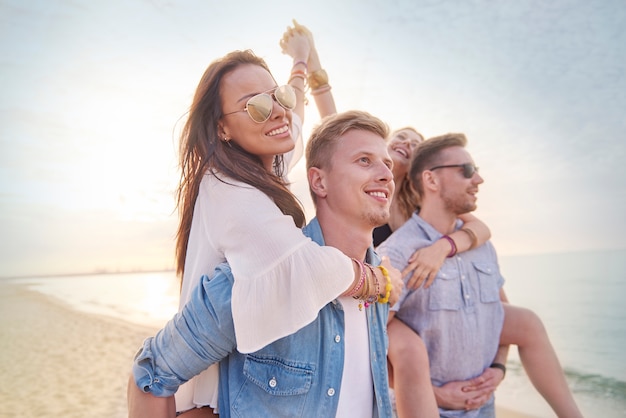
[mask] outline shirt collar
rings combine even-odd
[[[421,218],[416,211],[412,216],[416,221],[419,227],[424,233],[427,238],[431,241],[435,241],[441,238],[444,234],[435,229],[432,225],[427,222],[422,218]],[[463,222],[459,219],[456,219],[455,230],[461,227]]]
[[[325,245],[321,227],[317,218],[315,216],[303,229],[303,233],[310,238],[315,242],[320,245]],[[370,264],[376,265],[380,264],[380,258],[376,252],[374,251],[373,246],[370,246],[367,251],[365,261]]]

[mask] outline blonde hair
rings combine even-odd
[[[378,118],[366,112],[362,111],[353,110],[332,115],[325,118],[319,124],[312,132],[306,148],[306,162],[307,170],[312,167],[323,168],[328,168],[330,164],[335,147],[340,138],[347,132],[351,130],[361,130],[375,133],[383,138],[387,138],[389,131],[388,125]],[[311,195],[314,203],[316,203],[316,196],[311,190]]]

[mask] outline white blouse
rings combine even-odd
[[[283,214],[273,201],[258,189],[219,174],[207,173],[201,183],[194,210],[186,257],[179,310],[188,301],[202,274],[211,275],[218,264],[228,260],[235,279],[232,294],[232,310],[238,350],[243,353],[254,352],[268,344],[295,332],[313,321],[321,308],[345,291],[353,281],[354,274],[351,260],[335,248],[319,246],[304,235],[295,225],[292,217]],[[218,365],[213,365],[206,371],[180,387],[176,395],[176,410],[181,411],[207,405],[217,406]],[[296,150],[302,150],[301,141]]]

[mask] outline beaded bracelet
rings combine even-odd
[[[356,262],[358,264],[360,271],[360,275],[359,280],[357,284],[347,295],[348,296],[352,296],[356,299],[358,299],[357,295],[359,291],[366,281],[366,275],[363,262],[357,259],[353,258],[351,259]]]
[[[381,271],[386,280],[385,291],[385,295],[380,298],[379,298],[378,302],[384,304],[389,302],[390,295],[392,288],[391,279],[389,275],[388,271],[384,266],[380,265],[378,267]]]
[[[369,305],[377,302],[379,298],[380,289],[380,285],[377,277],[374,270],[374,267],[366,263],[365,266],[370,270],[373,280],[375,283],[375,293],[371,295],[369,291],[365,295],[364,304],[366,308],[370,306]]]
[[[453,239],[447,235],[443,235],[442,238],[443,239],[447,240],[450,244],[451,245],[451,249],[447,257],[450,258],[457,254],[457,248],[455,243]]]
[[[354,299],[359,300],[358,307],[360,312],[363,308],[363,301],[366,295],[368,294],[370,285],[370,281],[368,277],[367,276],[367,270],[365,266],[367,266],[367,264],[362,262],[359,259],[358,261],[362,267],[362,272],[364,280],[363,291],[360,296],[353,296]]]

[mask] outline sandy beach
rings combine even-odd
[[[127,417],[126,400],[126,386],[133,355],[145,337],[155,331],[103,317],[77,313],[56,300],[29,290],[22,284],[0,283],[0,406],[0,416],[25,418],[32,417]]]
[[[84,314],[71,309],[59,301],[30,290],[23,284],[0,281],[0,416],[25,418],[32,417],[79,417],[106,418],[127,416],[126,401],[126,385],[133,355],[145,337],[154,333],[154,329],[137,326],[103,316]],[[507,418],[524,418],[529,416],[499,407],[497,416]]]

